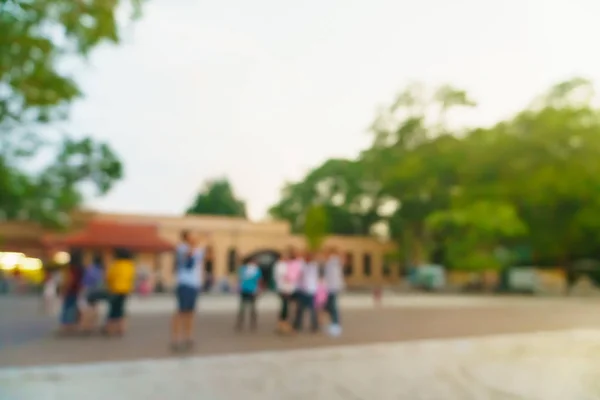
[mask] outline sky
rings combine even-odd
[[[368,131],[379,107],[391,103],[395,94],[413,80],[433,86],[446,83],[466,89],[479,104],[469,123],[489,124],[516,111],[552,84],[577,75],[600,81],[599,25],[600,2],[596,0],[370,0],[304,0],[297,2],[274,0],[149,0],[142,19],[124,27],[124,42],[118,46],[105,46],[97,50],[77,75],[86,96],[73,107],[71,130],[108,141],[124,160],[126,176],[107,197],[89,200],[90,207],[111,212],[182,214],[207,179],[229,177],[238,196],[246,200],[250,218],[263,219],[269,206],[276,202],[284,182],[298,180],[311,168],[332,157],[353,157],[370,142]]]

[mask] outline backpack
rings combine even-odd
[[[175,260],[175,269],[178,270],[180,269],[189,270],[193,268],[195,263],[195,251],[188,255],[188,250],[186,246],[185,253],[183,252],[181,248],[177,250]]]

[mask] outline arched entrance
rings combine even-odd
[[[281,256],[281,255],[278,251],[265,249],[267,250],[259,250],[251,253],[244,257],[243,262],[246,263],[250,261],[251,259],[255,259],[261,269],[262,274],[264,281],[269,289],[272,290],[274,289],[274,266]]]

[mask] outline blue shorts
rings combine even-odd
[[[191,286],[185,285],[179,285],[176,290],[178,312],[191,312],[195,311],[197,300],[199,293],[199,289]]]

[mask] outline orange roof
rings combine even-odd
[[[30,238],[26,238],[22,239],[11,239],[0,241],[0,252],[14,252],[25,253],[29,256],[38,257],[43,257],[43,256],[47,249],[46,243],[43,240]]]
[[[90,221],[83,231],[69,235],[60,240],[61,244],[71,247],[94,248],[112,248],[123,247],[131,250],[159,252],[172,250],[175,245],[159,237],[157,227],[153,225],[128,224],[115,222],[101,221]]]

